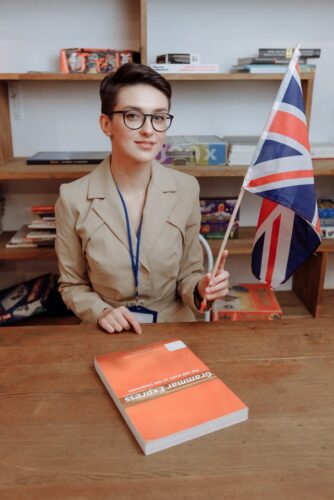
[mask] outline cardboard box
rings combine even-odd
[[[129,50],[97,49],[91,48],[69,48],[60,50],[60,71],[64,73],[90,73],[94,74],[101,73],[110,73],[118,69],[123,64],[130,62],[139,62],[140,57],[138,52]]]
[[[206,135],[208,136],[167,136],[164,146],[156,158],[160,163],[167,165],[214,165],[225,165],[227,160],[227,146],[226,142],[216,136]]]
[[[200,199],[200,207],[202,216],[201,223],[200,232],[206,239],[220,239],[224,236],[228,226],[232,212],[233,212],[237,199],[215,198]],[[238,238],[239,224],[239,209],[238,211],[229,236],[230,239],[234,239]]]
[[[239,320],[274,320],[281,319],[282,315],[282,311],[274,293],[269,286],[262,284],[241,284],[230,287],[228,295],[224,299],[215,301],[211,313],[211,317],[212,321],[230,320],[234,321]]]

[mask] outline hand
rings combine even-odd
[[[124,330],[128,331],[132,328],[136,334],[142,334],[141,326],[140,325],[134,316],[125,306],[122,306],[117,308],[107,308],[102,310],[98,317],[97,322],[101,327],[109,333],[119,333]]]
[[[216,300],[223,297],[227,295],[228,291],[229,281],[228,283],[229,274],[224,268],[225,262],[228,254],[228,250],[224,250],[217,272],[216,276],[212,279],[212,274],[208,273],[197,283],[198,291],[203,300],[206,295],[207,300],[210,301]]]

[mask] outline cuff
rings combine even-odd
[[[201,304],[203,299],[202,298],[198,290],[198,283],[197,283],[194,290],[194,303],[197,310],[198,311],[200,310]],[[211,309],[213,302],[214,301],[207,301],[207,304],[204,310],[204,312],[208,311]]]

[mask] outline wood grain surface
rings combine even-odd
[[[334,411],[334,326],[332,318],[285,320],[273,322],[192,323],[145,325],[141,336],[130,333],[109,335],[90,325],[36,326],[0,329],[0,498],[63,498],[80,498],[207,499],[283,499],[333,499],[334,483],[334,440],[333,433]],[[94,355],[115,350],[126,350],[158,340],[180,338],[249,406],[249,421],[145,457],[93,369]]]

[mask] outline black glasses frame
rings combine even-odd
[[[115,111],[110,113],[106,113],[108,116],[112,116],[114,114],[121,114],[123,115],[123,119],[124,125],[128,128],[132,130],[137,130],[143,127],[146,121],[147,117],[150,117],[151,124],[153,129],[158,132],[163,132],[167,131],[170,127],[172,123],[174,117],[175,116],[168,113],[161,113],[149,114],[134,110],[124,110],[120,111]],[[132,111],[138,113],[143,116],[143,121],[141,125],[137,127],[129,127],[126,122],[126,113],[128,113]],[[168,117],[170,120],[168,127],[163,130],[158,130],[160,129],[155,128],[153,121],[154,117],[157,116],[162,115],[162,114]]]

